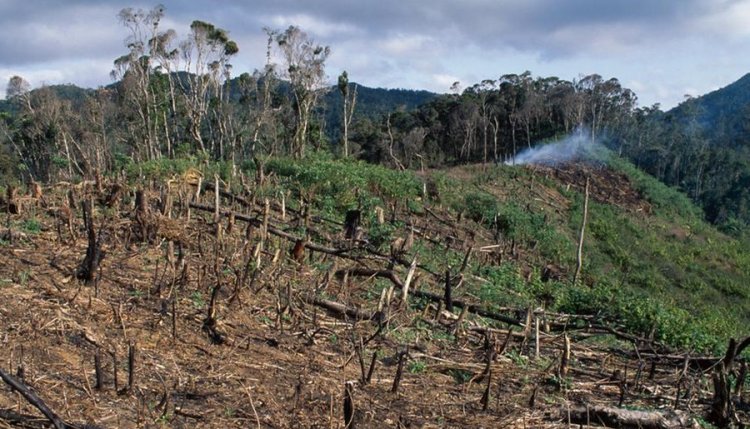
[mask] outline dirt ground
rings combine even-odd
[[[189,218],[176,193],[174,206],[165,210],[164,192],[150,191],[145,222],[127,197],[111,206],[95,201],[94,223],[105,257],[89,285],[75,277],[86,252],[87,239],[80,213],[73,220],[74,238],[60,217],[60,207],[67,205],[64,191],[46,190],[44,204],[30,200],[19,214],[3,214],[4,238],[0,247],[0,368],[18,377],[67,423],[80,427],[125,428],[192,427],[345,428],[345,387],[349,381],[354,414],[350,428],[569,428],[581,407],[607,406],[663,412],[676,408],[681,416],[703,416],[710,402],[710,377],[704,372],[666,357],[657,359],[617,339],[582,330],[569,333],[572,341],[568,375],[559,374],[565,340],[562,332],[546,331],[542,322],[537,353],[533,326],[527,322],[510,332],[507,325],[457,309],[447,313],[439,304],[415,300],[403,306],[396,289],[391,305],[378,310],[383,279],[335,275],[337,270],[353,268],[394,271],[403,280],[409,270],[392,259],[355,249],[336,256],[309,248],[310,242],[337,249],[347,244],[340,227],[315,223],[319,234],[307,239],[304,255],[293,255],[295,240],[281,235],[263,236],[263,206],[252,208],[224,201],[222,210],[244,213],[258,221],[251,227],[233,216],[222,216],[217,224],[211,214],[193,210]],[[16,392],[4,384],[0,388],[0,427],[51,427],[49,421]],[[490,240],[448,224],[435,227],[426,243],[442,243],[440,235],[458,236],[456,241],[491,246]],[[302,218],[272,206],[266,221],[292,237]],[[365,313],[381,314],[373,320],[360,320],[309,302],[311,294]],[[549,170],[549,174],[580,187],[580,176],[564,170]],[[417,269],[422,289],[439,290],[439,281]],[[600,196],[628,204],[628,197],[597,187]],[[81,196],[99,197],[95,188],[83,192]],[[402,355],[402,376],[394,389]],[[374,361],[370,383],[363,380]],[[419,218],[408,223],[420,227]],[[97,386],[97,360],[101,385]],[[203,202],[214,201],[210,192]]]

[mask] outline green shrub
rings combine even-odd
[[[23,221],[22,225],[22,229],[26,232],[32,234],[36,234],[41,232],[41,224],[38,219],[34,218],[30,218]]]
[[[467,217],[477,222],[482,223],[491,224],[498,213],[498,203],[494,196],[484,192],[469,192],[464,198],[463,205]]]

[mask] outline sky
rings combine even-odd
[[[531,71],[534,76],[556,76],[570,81],[595,72],[606,79],[614,77],[637,94],[641,107],[659,103],[664,110],[675,106],[687,95],[698,96],[727,85],[750,72],[750,0],[283,0],[169,0],[161,2],[167,10],[159,27],[176,31],[180,39],[186,37],[191,21],[199,19],[227,30],[241,50],[232,61],[235,76],[264,67],[266,38],[263,27],[282,30],[296,24],[318,43],[332,48],[325,70],[331,82],[345,69],[351,81],[371,87],[422,89],[444,93],[457,81],[465,88],[486,79],[496,79],[505,74]],[[35,86],[70,83],[93,88],[111,83],[113,60],[126,52],[127,30],[116,17],[123,8],[151,10],[158,2],[95,0],[0,0],[0,98],[10,77],[18,74]]]

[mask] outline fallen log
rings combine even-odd
[[[336,276],[343,276],[348,273],[349,276],[372,277],[378,277],[388,279],[397,287],[403,290],[404,286],[403,282],[399,279],[395,272],[391,270],[378,270],[362,268],[353,268],[336,271]],[[466,307],[468,312],[484,317],[503,322],[511,325],[522,326],[520,321],[504,315],[490,311],[473,304],[469,304],[462,301],[453,299],[452,303],[454,307],[462,308]],[[433,302],[444,302],[444,296],[420,290],[414,290],[410,292],[415,297],[427,299]]]
[[[409,267],[411,262],[402,258],[385,255],[370,248],[360,247],[355,247],[339,249],[328,247],[308,241],[306,241],[303,247],[320,252],[354,260],[360,260],[360,258],[347,254],[355,250],[365,250],[370,254],[385,260],[391,260],[403,266]],[[223,211],[219,214],[226,217],[234,215],[235,220],[246,222],[259,227],[263,224],[262,219],[235,212]],[[286,232],[272,225],[268,225],[267,230],[270,234],[284,238],[295,243],[302,238]],[[196,203],[189,203],[189,207],[198,210],[211,213],[215,213],[215,207]],[[438,274],[421,264],[416,267],[434,276]]]
[[[689,356],[677,354],[660,354],[641,352],[637,353],[633,351],[622,350],[615,348],[609,348],[610,352],[632,359],[640,359],[656,361],[668,366],[683,366],[687,360],[689,367],[695,369],[704,371],[717,366],[723,358],[711,356]]]
[[[562,410],[562,420],[567,420],[571,423],[583,425],[599,425],[609,427],[641,429],[662,429],[691,428],[696,427],[696,423],[684,413],[673,411],[668,411],[663,413],[654,411],[637,411],[599,405],[587,407],[580,407]]]
[[[251,210],[260,211],[252,202],[245,199],[230,192],[219,189],[220,196]],[[320,216],[313,216],[312,219],[316,221],[324,221],[339,226],[343,226],[344,224],[338,221]],[[203,183],[203,190],[212,192],[215,191],[215,185],[209,182]],[[289,207],[284,207],[284,210],[301,218],[302,215],[300,211]],[[281,207],[278,203],[273,202],[271,207],[275,210],[282,211]]]
[[[374,314],[367,311],[348,306],[344,304],[333,301],[327,300],[311,295],[302,295],[302,300],[309,304],[321,307],[339,316],[345,316],[352,319],[361,320],[371,320],[375,318]]]
[[[29,403],[35,407],[53,424],[56,429],[78,429],[80,427],[67,423],[49,408],[26,384],[0,369],[0,378],[14,390],[20,393]]]
[[[332,248],[320,245],[309,241],[305,241],[304,246],[312,250],[333,255],[346,257],[346,253],[350,252],[353,248],[340,249]],[[284,238],[295,243],[300,240],[302,240],[302,238],[286,232],[278,228],[268,224],[268,232],[276,236]],[[235,219],[250,223],[258,227],[262,226],[262,220],[258,218],[235,212],[231,212],[234,214]],[[215,211],[215,207],[211,206],[194,203],[190,203],[189,206],[194,209],[212,213]],[[220,214],[225,217],[230,215],[230,211],[224,211]]]

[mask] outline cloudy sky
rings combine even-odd
[[[480,81],[529,70],[536,76],[557,76],[566,80],[596,72],[606,78],[615,77],[638,94],[641,106],[660,102],[665,109],[676,105],[686,94],[699,95],[729,84],[750,71],[750,0],[313,0],[165,0],[166,14],[161,27],[174,29],[183,38],[192,20],[201,19],[229,31],[241,50],[233,62],[235,74],[263,67],[265,46],[264,26],[279,29],[296,24],[321,44],[329,45],[333,51],[326,68],[332,82],[342,70],[347,70],[352,81],[375,87],[424,89],[447,93],[452,83],[459,80],[464,87]],[[25,77],[33,85],[71,83],[92,88],[109,83],[113,60],[125,52],[126,29],[118,22],[117,13],[125,7],[152,9],[158,2],[95,0],[0,0],[0,89],[4,95],[4,85],[13,74]]]

